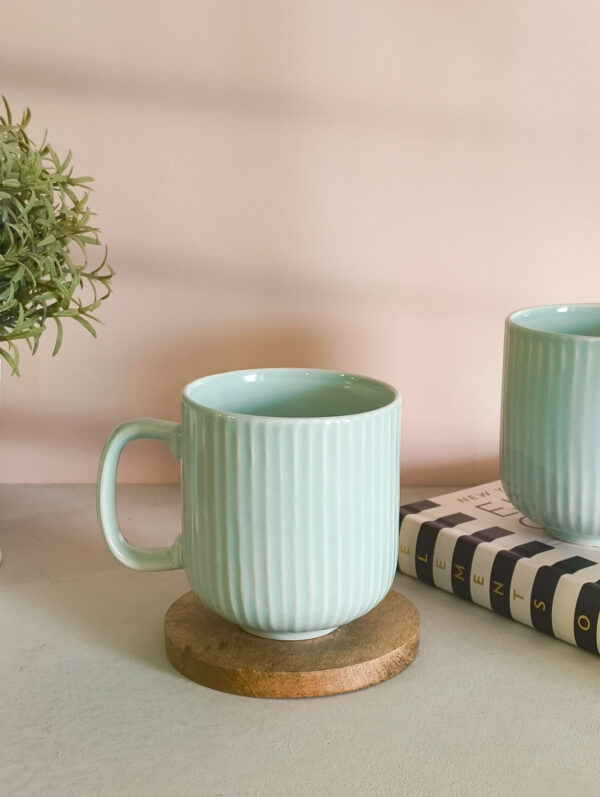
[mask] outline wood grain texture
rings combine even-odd
[[[390,591],[381,603],[366,615],[324,637],[300,641],[276,641],[253,636],[204,607],[191,590],[173,603],[165,615],[165,645],[168,658],[176,669],[191,680],[217,690],[254,697],[285,698],[324,696],[361,689],[392,677],[402,671],[416,656],[419,640],[419,615],[413,604],[398,592]]]

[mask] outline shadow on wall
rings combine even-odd
[[[310,328],[296,325],[286,327],[274,322],[253,328],[245,328],[190,340],[189,336],[166,343],[163,349],[152,348],[151,358],[145,366],[151,371],[147,383],[151,390],[153,413],[159,417],[179,418],[179,395],[184,385],[197,378],[210,374],[236,370],[267,367],[328,367],[326,346],[320,335]],[[148,441],[137,441],[124,452],[120,466],[120,482],[176,482],[179,476],[179,464],[173,461],[164,447]]]
[[[481,459],[468,459],[452,461],[443,461],[428,465],[415,464],[402,469],[401,482],[403,486],[411,485],[470,486],[487,483],[499,479],[498,459],[489,457]]]
[[[297,325],[285,326],[274,322],[267,325],[253,328],[242,327],[238,330],[202,336],[192,340],[187,336],[181,340],[168,341],[162,350],[153,347],[151,360],[146,364],[153,376],[149,381],[157,380],[152,395],[163,411],[173,406],[173,395],[178,396],[182,387],[196,378],[210,374],[236,370],[272,367],[310,367],[323,368],[332,367],[328,360],[327,347],[321,335],[311,328]]]
[[[32,470],[37,468],[36,459],[52,448],[60,452],[61,459],[68,461],[70,452],[77,452],[79,461],[90,452],[89,467],[68,480],[75,482],[91,482],[95,480],[98,460],[105,441],[112,428],[133,417],[155,417],[174,420],[179,419],[179,396],[184,385],[196,378],[213,373],[246,368],[271,367],[331,367],[327,360],[327,350],[321,336],[306,326],[273,324],[202,335],[195,340],[186,335],[185,339],[168,341],[162,348],[153,347],[137,360],[136,370],[144,369],[143,390],[133,387],[121,380],[120,385],[124,399],[111,417],[96,415],[79,405],[56,412],[36,411],[35,418],[15,407],[10,420],[3,429],[4,440],[18,443],[30,452]],[[119,466],[119,482],[178,482],[180,466],[170,456],[165,446],[153,441],[135,441],[124,450]]]
[[[510,125],[502,116],[473,112],[462,106],[458,111],[438,104],[399,101],[396,105],[362,97],[354,102],[339,93],[320,94],[288,89],[284,91],[251,84],[241,70],[237,81],[220,81],[182,74],[174,77],[160,73],[152,74],[113,72],[81,63],[75,71],[70,63],[50,62],[36,63],[29,54],[25,59],[12,54],[3,69],[3,84],[25,91],[32,87],[45,89],[59,95],[80,96],[86,99],[116,101],[128,104],[155,106],[189,113],[190,108],[268,118],[351,125],[353,128],[414,130],[442,137],[459,134],[474,139],[489,135],[504,136]],[[530,136],[539,138],[539,130],[532,125]]]

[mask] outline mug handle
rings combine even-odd
[[[121,452],[125,445],[133,440],[141,438],[159,440],[165,442],[176,459],[180,459],[180,424],[168,421],[148,418],[129,421],[117,427],[110,435],[105,445],[100,462],[97,485],[97,511],[99,523],[106,542],[110,550],[119,561],[131,569],[146,571],[160,571],[182,568],[180,535],[170,547],[140,549],[131,545],[124,539],[117,519],[115,492],[117,466]]]

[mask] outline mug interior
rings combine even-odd
[[[532,308],[518,311],[509,317],[509,321],[519,327],[529,330],[562,335],[581,336],[600,338],[600,304],[583,304],[581,305],[562,305]]]
[[[297,369],[265,369],[252,371],[239,371],[209,376],[190,383],[183,391],[184,398],[195,404],[222,412],[246,415],[284,418],[312,418],[351,415],[373,411],[391,403],[398,397],[395,389],[384,383],[364,377],[328,371]]]

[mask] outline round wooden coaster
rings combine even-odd
[[[167,656],[177,670],[192,680],[217,690],[249,696],[274,698],[323,696],[360,689],[390,678],[404,669],[415,658],[419,641],[419,615],[413,604],[398,592],[390,591],[384,600],[368,614],[326,636],[302,641],[279,641],[253,636],[205,607],[191,590],[173,603],[165,615],[165,642]]]

